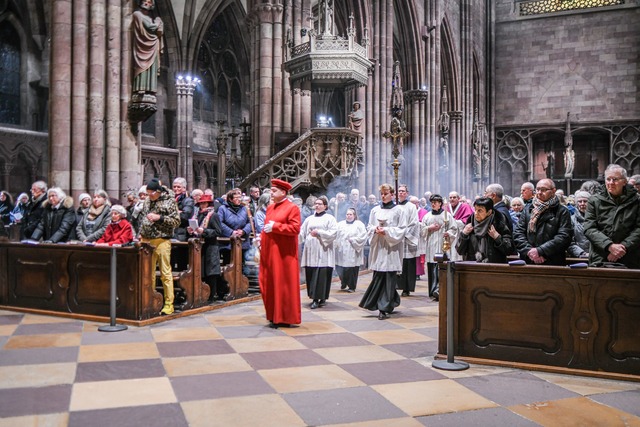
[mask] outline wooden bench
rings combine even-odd
[[[5,239],[0,240],[0,305],[9,308],[13,307],[25,309],[41,310],[47,314],[65,313],[71,315],[86,316],[109,316],[111,248],[103,246],[88,246],[80,244],[23,244]],[[163,296],[151,281],[153,276],[151,262],[153,247],[145,243],[136,243],[135,246],[116,248],[117,266],[117,295],[116,314],[118,318],[139,321],[147,320],[158,316],[163,303]],[[199,239],[192,239],[188,242],[172,242],[172,247],[179,251],[187,251],[187,263],[184,269],[174,271],[175,286],[184,292],[185,302],[181,308],[186,311],[207,306],[210,293],[209,286],[201,279],[201,254],[202,244]],[[248,280],[242,273],[242,253],[240,241],[233,241],[231,263],[222,267],[223,274],[230,287],[230,294],[227,299],[232,301],[248,295]]]
[[[504,264],[486,264],[471,262],[456,262],[454,276],[454,330],[455,354],[469,361],[565,372],[598,373],[632,375],[640,381],[640,271],[602,268],[575,269],[550,266],[511,266]],[[439,358],[446,354],[447,284],[447,264],[440,264]]]

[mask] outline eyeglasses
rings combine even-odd
[[[604,180],[607,182],[612,183],[616,183],[625,179],[621,177],[608,177]]]
[[[536,188],[536,191],[539,192],[547,192],[553,190],[553,188],[550,189],[546,188]]]

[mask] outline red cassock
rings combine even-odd
[[[280,203],[269,205],[266,212],[265,225],[274,220],[272,233],[261,232],[261,240],[259,282],[267,319],[275,324],[301,324],[300,285],[300,276],[298,254],[298,238],[301,224],[299,208],[293,203],[286,199]]]

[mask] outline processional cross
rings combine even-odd
[[[393,69],[392,94],[392,118],[390,124],[390,130],[384,132],[382,136],[391,140],[392,146],[392,154],[394,158],[392,165],[394,172],[396,199],[398,190],[398,178],[400,163],[399,159],[403,146],[404,139],[408,137],[409,133],[406,129],[406,125],[402,117],[404,108],[403,91],[400,82],[400,78],[399,61],[395,61]]]

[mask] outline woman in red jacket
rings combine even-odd
[[[115,205],[111,207],[111,222],[107,227],[103,235],[96,243],[98,245],[106,245],[110,246],[114,245],[123,245],[133,241],[133,230],[130,222],[126,219],[127,215],[126,209],[120,205]]]

